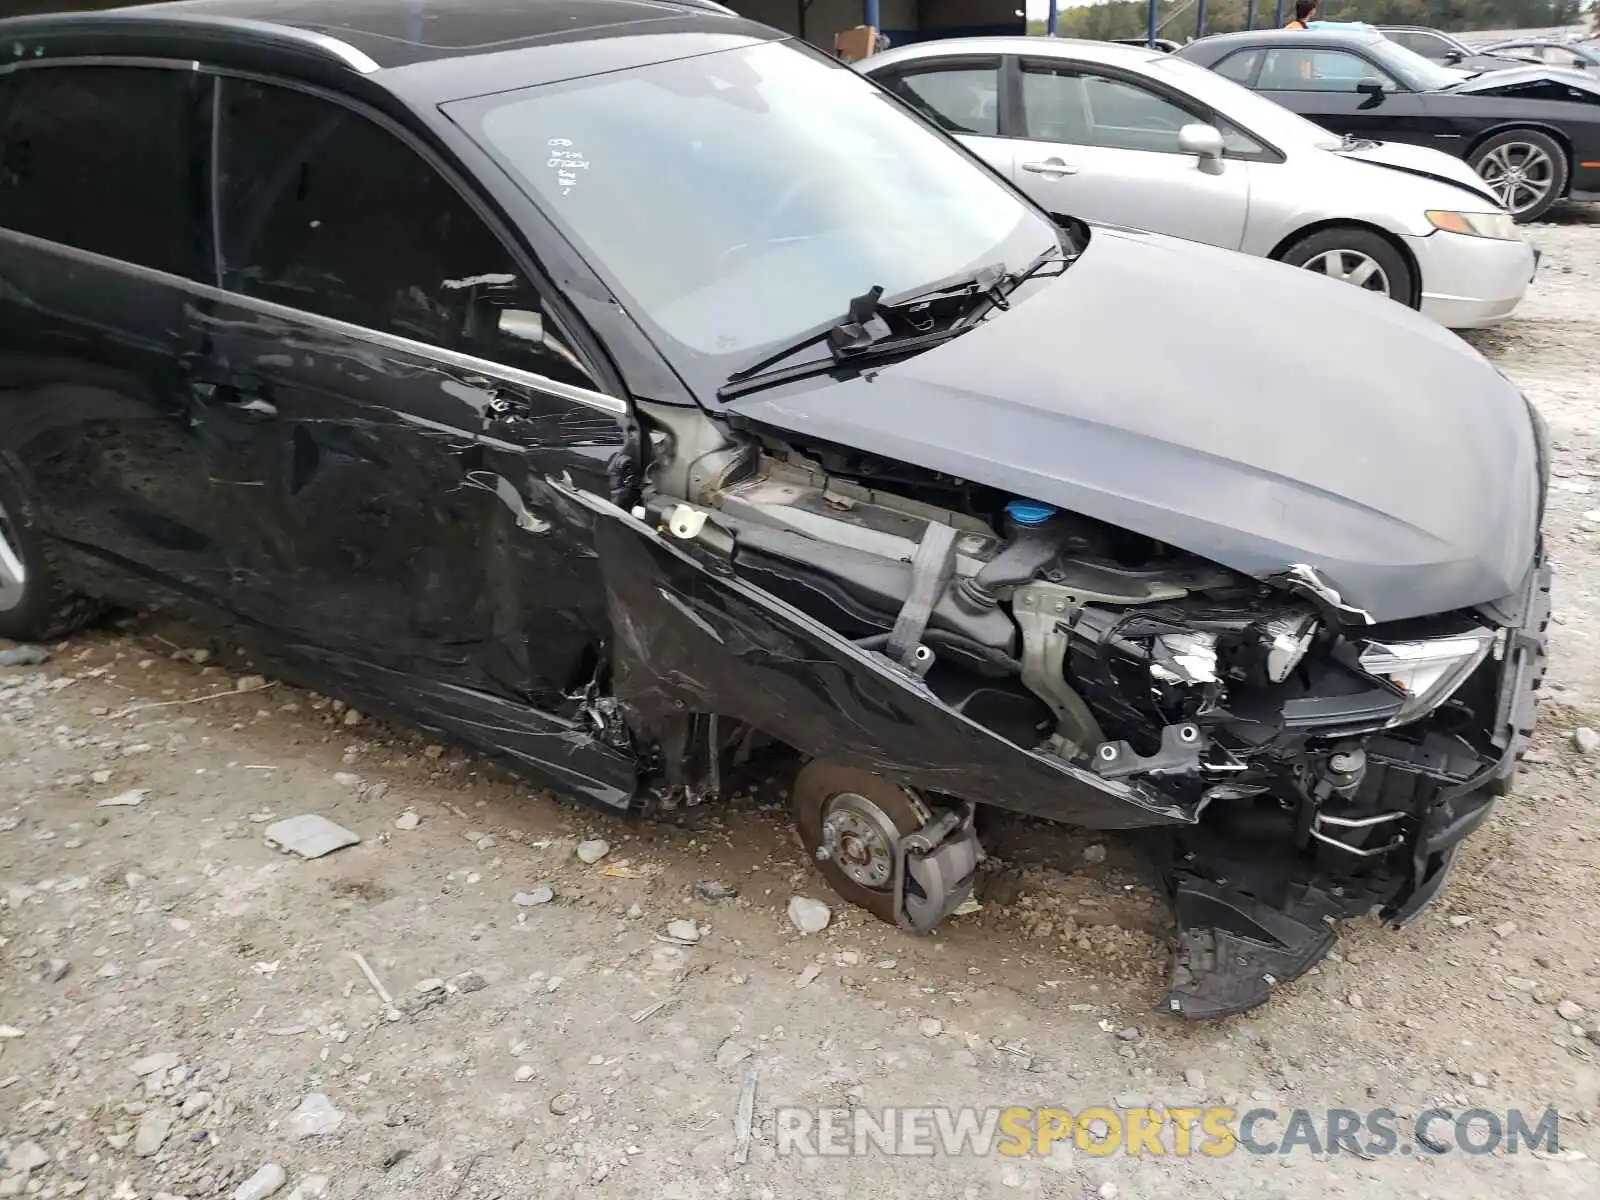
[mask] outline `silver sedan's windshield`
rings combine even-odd
[[[565,231],[672,356],[694,358],[702,371],[723,369],[845,312],[850,299],[880,285],[888,296],[989,264],[1022,267],[1058,241],[1052,222],[941,135],[923,126],[868,81],[839,65],[783,43],[766,43],[492,96],[451,111]]]

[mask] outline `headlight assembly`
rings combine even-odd
[[[1427,210],[1425,217],[1434,228],[1463,235],[1502,240],[1521,240],[1521,236],[1509,212],[1462,212],[1447,210]]]
[[[1400,711],[1390,724],[1397,725],[1411,721],[1430,712],[1450,697],[1481,663],[1494,644],[1496,630],[1479,629],[1453,636],[1415,641],[1368,641],[1361,644],[1358,662],[1364,671],[1391,684],[1403,694],[1404,702]]]

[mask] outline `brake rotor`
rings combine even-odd
[[[802,841],[835,892],[844,900],[863,908],[886,923],[897,924],[894,891],[894,844],[898,839],[925,826],[931,817],[927,808],[911,793],[867,771],[814,760],[801,769],[795,780],[792,795],[796,822]],[[817,851],[828,844],[834,848],[827,858],[815,859]]]

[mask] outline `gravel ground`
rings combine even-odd
[[[1547,530],[1559,571],[1553,688],[1522,788],[1469,846],[1441,902],[1404,933],[1352,922],[1327,963],[1246,1018],[1196,1027],[1158,1013],[1168,921],[1138,862],[1119,841],[1026,823],[1004,825],[983,909],[915,941],[836,904],[826,930],[802,936],[785,915],[792,896],[832,899],[790,835],[780,780],[754,779],[738,804],[677,822],[627,826],[531,793],[476,760],[255,676],[226,643],[148,620],[92,631],[61,645],[45,665],[0,671],[0,1157],[0,1194],[137,1200],[209,1196],[388,1197],[1004,1197],[1593,1197],[1600,1193],[1600,971],[1594,764],[1572,745],[1576,726],[1600,726],[1596,458],[1593,376],[1600,339],[1600,210],[1566,209],[1532,231],[1546,263],[1517,320],[1473,340],[1541,404],[1557,438],[1557,484]],[[1275,1108],[1256,1139],[1276,1141],[1292,1110],[1391,1108],[1404,1134],[1425,1109],[1560,1110],[1560,1149],[1473,1155],[1403,1138],[1393,1153],[1194,1154],[1095,1155],[1062,1142],[1050,1156],[779,1157],[775,1110],[782,1106],[1147,1106]],[[320,813],[362,840],[312,862],[276,851],[263,835],[275,819]],[[741,1094],[754,1079],[751,1134],[740,1155]],[[738,889],[718,900],[703,880]]]

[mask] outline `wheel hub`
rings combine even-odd
[[[4,506],[0,504],[0,611],[7,611],[16,607],[22,601],[27,581],[27,572],[22,557],[19,540],[12,519]]]
[[[1550,158],[1541,147],[1527,143],[1511,142],[1491,150],[1478,164],[1478,173],[1513,214],[1528,211],[1541,202],[1554,184],[1555,168]]]
[[[894,873],[894,847],[898,837],[893,821],[873,802],[856,793],[843,792],[828,800],[823,821],[823,857],[831,858],[840,870],[855,883],[874,890],[885,890],[892,885]]]
[[[1391,294],[1390,282],[1380,263],[1372,257],[1358,250],[1334,249],[1316,255],[1303,264],[1304,269],[1323,274],[1330,278],[1387,296]]]

